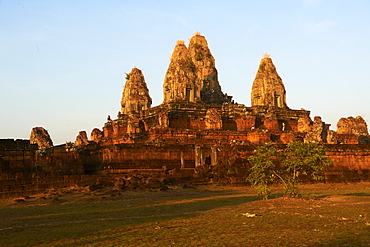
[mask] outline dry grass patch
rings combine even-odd
[[[9,201],[1,203],[0,218],[0,245],[5,246],[206,246],[367,246],[370,241],[370,183],[348,185],[340,184],[328,185],[324,184],[306,185],[301,188],[303,192],[315,199],[305,200],[280,197],[281,187],[273,188],[273,199],[258,201],[252,188],[240,188],[209,186],[192,189],[174,188],[165,192],[115,192],[114,197],[108,190],[93,194],[83,190],[74,189],[67,193],[47,194],[33,197],[20,202]],[[256,213],[256,217],[247,217]]]

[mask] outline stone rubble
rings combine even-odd
[[[37,144],[39,148],[40,149],[44,149],[48,148],[53,147],[53,143],[51,138],[47,130],[42,127],[34,127],[31,132],[30,137],[30,143],[33,144]]]

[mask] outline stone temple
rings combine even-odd
[[[264,54],[261,60],[251,87],[251,101],[249,106],[235,103],[230,95],[223,92],[218,77],[215,60],[208,46],[207,40],[198,32],[191,38],[188,47],[180,39],[174,48],[163,84],[163,102],[157,106],[152,107],[152,100],[142,71],[135,67],[127,74],[117,117],[108,117],[102,129],[92,129],[90,139],[85,131],[79,131],[75,142],[54,146],[47,131],[41,127],[33,128],[29,140],[0,139],[0,185],[0,197],[10,197],[40,193],[47,189],[71,186],[80,186],[102,184],[106,186],[128,184],[127,178],[131,176],[131,181],[143,181],[147,179],[156,178],[162,181],[189,181],[202,183],[237,184],[245,183],[251,167],[248,159],[253,153],[257,146],[270,142],[280,145],[286,144],[294,138],[321,143],[325,145],[326,154],[332,158],[334,164],[325,174],[325,181],[332,182],[370,181],[370,141],[367,124],[361,116],[340,119],[337,125],[337,131],[330,130],[328,125],[318,115],[311,119],[309,111],[302,109],[290,109],[287,103],[285,86],[269,54]]]
[[[280,144],[286,144],[295,137],[325,143],[358,143],[360,136],[368,136],[367,131],[358,132],[350,129],[357,128],[355,124],[349,129],[343,128],[337,133],[329,131],[329,125],[324,123],[320,117],[310,118],[310,112],[302,109],[298,110],[290,109],[287,104],[285,87],[270,56],[266,53],[261,60],[251,90],[251,106],[234,103],[232,97],[223,92],[218,77],[215,60],[208,46],[207,40],[197,32],[191,39],[187,48],[183,40],[178,41],[173,51],[163,84],[163,103],[155,107],[151,106],[152,101],[142,72],[137,68],[133,68],[129,74],[122,94],[121,109],[116,119],[107,121],[99,138],[95,138],[97,129],[92,135],[92,139],[102,145],[125,143],[158,143],[189,144],[226,144],[232,142],[242,144],[263,144],[270,141]]]

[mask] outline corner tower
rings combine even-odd
[[[275,67],[269,54],[265,53],[264,57],[261,61],[254,81],[252,86],[251,99],[251,103],[252,107],[257,106],[269,107],[284,108],[288,108],[286,101],[286,91],[282,80],[278,74]]]
[[[143,77],[142,71],[134,67],[128,75],[127,73],[127,78],[122,95],[121,106],[121,114],[133,114],[137,113],[142,110],[145,110],[151,107],[152,100],[149,94],[149,91],[145,82],[144,75]]]

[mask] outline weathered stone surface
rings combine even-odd
[[[47,130],[42,127],[34,127],[31,132],[30,137],[30,143],[33,144],[37,144],[39,149],[43,149],[52,147],[53,145],[53,143]]]
[[[220,112],[215,108],[211,108],[206,111],[205,121],[206,129],[215,129],[213,130],[221,129],[222,127],[222,120]]]
[[[312,121],[310,117],[308,116],[304,116],[306,117],[300,117],[298,120],[298,132],[305,133],[307,133],[311,131],[313,122]]]
[[[337,144],[338,142],[336,136],[336,132],[332,130],[329,130],[327,136],[327,143],[330,144]]]
[[[369,135],[368,130],[368,128],[366,122],[360,115],[355,118],[351,116],[347,118],[342,118],[338,121],[337,126],[337,134],[347,134],[362,135],[366,136]]]
[[[321,117],[317,116],[315,116],[314,119],[310,132],[308,132],[306,136],[305,141],[312,141],[320,143],[326,143],[327,141],[327,136],[328,126],[322,121]]]
[[[103,131],[99,130],[101,129],[95,128],[94,128],[91,133],[90,137],[91,141],[98,142],[103,138]]]
[[[130,116],[130,118],[128,120],[127,129],[127,133],[138,133],[140,132],[139,123],[139,118],[138,118],[134,116]]]
[[[167,110],[163,110],[159,112],[158,117],[158,123],[160,127],[168,127],[169,125],[168,112]]]
[[[370,144],[370,138],[369,136],[361,135],[358,137],[358,144]]]
[[[121,114],[134,114],[138,113],[143,110],[150,108],[152,103],[152,100],[149,94],[149,91],[145,82],[144,75],[143,77],[142,71],[134,67],[127,76],[127,81],[126,81],[122,95],[121,106]]]
[[[200,94],[201,100],[205,103],[211,103],[220,104],[225,101],[225,97],[221,89],[218,79],[218,74],[217,70],[215,66],[215,60],[210,51],[206,38],[198,33],[200,32],[195,32],[195,34],[190,40],[188,49],[192,60],[195,66],[195,69],[197,90],[200,90]]]
[[[88,143],[88,139],[86,131],[80,131],[76,138],[75,145],[78,146],[87,145]]]
[[[163,86],[164,94],[164,103],[176,101],[200,102],[200,91],[197,86],[196,69],[189,52],[183,41],[179,40],[176,45],[172,54],[170,63],[168,68],[166,74]]]
[[[280,77],[277,72],[272,60],[268,54],[265,54],[263,59],[261,61],[254,81],[252,87],[251,97],[251,101],[252,107],[255,106],[275,107],[282,108],[287,108],[286,99],[286,93],[284,85]]]
[[[247,140],[251,143],[259,145],[263,145],[269,142],[271,142],[271,136],[270,134],[265,132],[266,131],[261,130],[257,129],[259,130],[253,131],[248,133],[247,138]]]
[[[263,119],[264,127],[269,130],[273,130],[278,131],[276,130],[281,130],[281,126],[280,128],[278,117],[274,114],[270,112],[271,113],[266,114],[265,118]]]
[[[236,119],[235,120],[237,127],[237,131],[252,131],[255,127],[255,123],[256,117],[252,115],[246,114],[245,114]]]
[[[282,133],[280,136],[281,143],[286,144],[287,144],[294,139],[294,137],[293,133]]]

